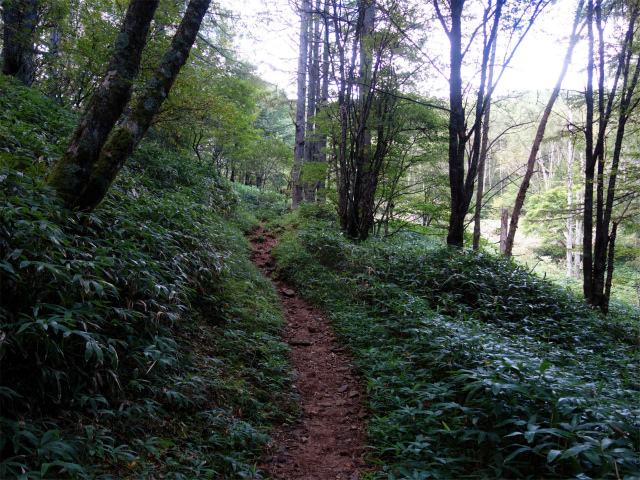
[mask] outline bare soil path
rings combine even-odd
[[[356,480],[363,477],[361,470],[370,470],[366,466],[364,445],[366,441],[364,418],[368,417],[360,396],[364,393],[360,377],[344,347],[339,344],[322,312],[307,303],[298,296],[294,289],[274,278],[275,264],[270,252],[278,241],[260,227],[251,238],[254,254],[252,260],[264,274],[271,278],[282,301],[286,325],[281,339],[292,347],[290,361],[298,377],[296,384],[302,416],[291,425],[279,427],[271,433],[272,441],[267,447],[262,458],[261,468],[266,476],[279,480]]]

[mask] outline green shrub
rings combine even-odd
[[[310,220],[310,219],[317,220],[323,220],[329,222],[337,222],[338,219],[336,210],[330,203],[314,203],[302,202],[298,208],[298,214],[300,218]]]
[[[250,187],[235,183],[233,187],[240,199],[245,209],[249,210],[252,215],[256,217],[259,221],[268,221],[283,215],[289,211],[291,207],[290,199],[280,193],[269,190]]]
[[[0,168],[16,168],[22,170],[28,170],[31,175],[42,175],[60,157],[66,144],[65,140],[73,131],[75,115],[62,108],[53,101],[24,86],[14,78],[0,74]]]

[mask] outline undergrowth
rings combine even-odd
[[[238,195],[243,209],[249,213],[259,221],[267,222],[279,218],[289,212],[291,208],[291,199],[280,194],[280,193],[268,190],[256,188],[235,183],[234,188]]]
[[[638,322],[611,314],[604,319],[562,289],[501,258],[482,253],[454,250],[418,234],[406,233],[387,240],[374,239],[354,246],[340,234],[333,213],[326,207],[302,206],[298,213],[280,222],[279,228],[287,230],[275,252],[281,276],[296,284],[304,295],[323,306],[333,318],[337,331],[351,348],[365,376],[372,419],[368,426],[372,447],[384,478],[465,478],[638,478],[640,474],[640,377]],[[629,315],[628,311],[618,310],[618,315]]]
[[[0,118],[0,361],[2,376],[0,388],[0,478],[262,478],[255,466],[270,423],[284,419],[292,401],[290,369],[286,361],[287,347],[278,340],[281,316],[273,289],[247,260],[249,246],[241,231],[258,221],[239,206],[238,194],[207,166],[149,144],[143,145],[123,171],[106,201],[91,215],[62,209],[51,191],[40,186],[50,164],[61,154],[60,137],[73,129],[73,116],[27,89],[0,76],[0,100],[5,110]]]

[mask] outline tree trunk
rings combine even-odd
[[[359,0],[358,4],[361,17],[361,26],[358,39],[360,59],[359,86],[359,114],[357,128],[355,169],[355,178],[352,203],[353,213],[350,219],[350,225],[346,232],[348,236],[361,240],[366,240],[373,226],[375,191],[377,184],[377,174],[373,165],[372,144],[372,134],[368,124],[373,104],[373,47],[371,39],[373,34],[375,17],[375,3],[371,0]]]
[[[34,34],[38,18],[37,12],[39,5],[37,0],[5,0],[2,5],[3,40],[2,57],[3,62],[2,73],[17,78],[26,86],[31,86],[35,76],[35,57]]]
[[[582,229],[583,223],[578,216],[575,222],[575,237],[574,235],[576,245],[574,255],[574,279],[579,280],[580,276],[581,262],[581,257],[582,247],[581,243],[582,235]],[[580,205],[581,200],[580,190],[576,194],[576,205]]]
[[[187,60],[203,19],[211,0],[191,0],[170,44],[154,74],[146,83],[144,92],[132,108],[125,123],[116,129],[102,149],[96,166],[93,170],[86,188],[75,204],[83,210],[93,210],[104,197],[118,173],[141,140],[167,97],[180,70]]]
[[[574,235],[573,228],[574,224],[573,213],[573,183],[572,172],[573,156],[574,152],[572,139],[569,138],[567,168],[567,176],[568,180],[567,187],[567,208],[566,233],[566,266],[567,278],[573,278],[573,253],[575,248],[574,245]]]
[[[567,53],[565,57],[562,69],[543,114],[532,146],[527,164],[527,169],[520,187],[511,216],[511,220],[504,255],[507,258],[511,257],[512,253],[515,236],[521,211],[523,205],[533,172],[539,148],[544,136],[546,126],[554,104],[560,92],[561,85],[569,66],[574,48],[579,38],[577,32],[581,17],[583,1],[581,1],[577,8]]]
[[[348,165],[350,160],[347,155],[347,142],[349,122],[349,112],[352,101],[352,69],[347,63],[347,34],[342,27],[336,4],[333,3],[333,31],[335,38],[334,44],[338,54],[337,74],[340,78],[336,79],[339,86],[337,94],[338,100],[338,115],[339,133],[337,147],[334,142],[334,152],[336,149],[335,171],[338,194],[338,214],[341,230],[346,231],[349,223],[350,213],[349,209],[351,192],[350,188],[352,184],[351,171]]]
[[[301,5],[301,17],[300,38],[297,79],[297,95],[295,129],[294,164],[292,175],[292,208],[295,210],[302,200],[303,194],[303,188],[301,182],[301,171],[304,160],[305,148],[305,111],[306,89],[307,58],[308,52],[308,39],[310,24],[310,0],[302,0]]]
[[[585,127],[585,176],[583,240],[583,295],[588,300],[592,298],[592,286],[593,262],[592,251],[593,219],[593,185],[595,170],[595,160],[593,148],[593,89],[594,55],[593,12],[593,0],[588,0],[587,13],[588,47],[587,85],[585,95],[586,112]]]
[[[482,120],[491,96],[491,88],[486,89],[486,77],[491,51],[496,40],[502,9],[507,0],[498,0],[492,14],[493,18],[489,36],[485,34],[480,71],[480,84],[477,95],[475,114],[471,131],[467,135],[467,130],[463,98],[461,71],[464,54],[462,50],[462,17],[465,0],[449,0],[451,26],[448,30],[438,7],[438,1],[434,0],[437,14],[448,36],[450,44],[450,104],[448,161],[451,198],[451,210],[447,240],[447,244],[456,247],[463,247],[464,238],[465,218],[471,202],[476,179],[481,147],[481,130]],[[472,149],[467,172],[465,177],[465,152],[467,143],[473,135]],[[483,24],[485,28],[489,21],[490,7],[484,11]]]
[[[499,250],[501,254],[504,254],[506,248],[506,244],[508,229],[508,224],[509,212],[507,208],[503,208],[501,218],[500,237]]]
[[[323,108],[327,108],[329,96],[329,52],[331,47],[329,43],[329,34],[328,23],[325,23],[324,28],[323,53],[320,99],[319,103],[323,105]],[[318,147],[318,161],[323,164],[322,171],[326,173],[326,186],[330,185],[328,176],[330,172],[326,165],[327,161],[327,156],[326,152],[328,135],[324,131],[319,140]],[[320,192],[318,195],[318,201],[324,201],[325,175],[319,181],[316,190]],[[325,19],[329,14],[329,3],[325,1],[324,11]]]
[[[639,102],[634,99],[640,74],[640,54],[636,59],[636,64],[630,79],[634,46],[635,23],[640,13],[640,6],[630,3],[626,18],[628,22],[621,53],[616,57],[618,62],[613,82],[605,107],[604,74],[605,52],[605,39],[601,7],[598,2],[588,19],[590,28],[589,63],[590,75],[587,88],[587,111],[593,113],[593,58],[594,54],[592,21],[595,12],[599,44],[599,93],[598,97],[599,123],[598,135],[595,148],[591,151],[593,130],[586,128],[587,152],[587,163],[585,167],[585,219],[583,248],[585,257],[583,289],[586,301],[604,313],[608,311],[609,296],[605,276],[609,277],[613,274],[614,244],[615,237],[614,232],[609,233],[615,196],[615,189],[626,124]],[[605,150],[604,146],[607,136],[607,127],[612,115],[614,98],[618,98],[618,123],[605,201]],[[595,181],[596,188],[595,240],[592,246],[593,214],[593,187]],[[617,83],[621,76],[623,85],[617,94]],[[595,168],[596,164],[598,168],[596,176]]]
[[[318,13],[320,9],[320,0],[316,0],[315,13],[308,31],[312,34],[312,40],[309,46],[309,60],[308,58],[309,72],[306,129],[305,164],[310,166],[312,162],[317,162],[318,139],[315,133],[315,125],[320,85],[320,59],[319,61],[320,33],[319,29],[320,23]],[[303,171],[303,189],[306,202],[311,202],[315,201],[315,194],[317,186],[317,177],[318,173],[314,168],[309,168],[306,173]]]
[[[482,142],[480,156],[478,166],[476,201],[474,219],[473,246],[473,250],[478,250],[481,233],[481,221],[482,202],[484,190],[484,181],[487,155],[489,142],[488,142],[490,122],[490,117],[491,101],[487,105],[482,124]],[[492,46],[488,77],[488,87],[490,91],[493,84],[493,76],[496,53],[497,39]]]
[[[49,42],[47,47],[48,51],[47,56],[48,68],[47,66],[48,76],[52,84],[47,95],[57,100],[60,100],[62,96],[62,90],[60,74],[62,66],[60,62],[60,46],[62,39],[62,30],[59,25],[62,21],[59,16],[52,24],[49,38]]]
[[[458,247],[463,247],[464,221],[466,213],[464,198],[465,194],[464,187],[464,162],[466,139],[465,112],[463,103],[461,69],[463,57],[462,50],[462,26],[461,22],[464,0],[451,0],[450,4],[451,12],[451,28],[449,32],[450,50],[450,116],[448,128],[449,138],[448,149],[449,178],[451,197],[451,209],[447,239],[447,245]]]
[[[58,196],[64,201],[66,207],[71,208],[79,206],[78,201],[87,187],[90,176],[108,136],[130,100],[133,83],[139,71],[142,52],[146,43],[148,29],[160,0],[131,0],[108,67],[107,72],[76,129],[65,152],[48,177],[46,185],[54,187]]]
[[[609,234],[614,204],[617,173],[619,168],[626,123],[639,102],[633,100],[640,73],[640,54],[637,59],[634,73],[631,79],[629,78],[632,49],[633,45],[629,43],[628,53],[623,70],[623,80],[622,93],[619,108],[618,123],[606,194],[606,203],[604,199],[604,161],[600,161],[598,180],[599,190],[603,192],[598,195],[598,223],[601,229],[596,229],[596,239],[594,251],[594,300],[593,305],[600,308],[603,313],[607,314],[610,295],[606,292],[611,289],[611,278],[613,271],[614,252],[617,223],[613,222],[612,230]],[[639,12],[636,10],[631,14],[629,32],[634,30],[635,20]],[[605,283],[605,270],[607,275],[607,280]]]
[[[607,273],[604,294],[604,300],[601,305],[598,305],[603,314],[608,314],[609,303],[611,292],[613,272],[614,271],[615,249],[615,243],[617,232],[618,223],[613,221],[612,230],[609,239],[609,247],[607,263]]]

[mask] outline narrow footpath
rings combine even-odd
[[[290,344],[292,350],[290,361],[297,375],[296,388],[299,395],[298,403],[303,413],[292,425],[280,427],[271,432],[272,441],[265,450],[260,466],[266,477],[282,480],[355,480],[365,477],[360,472],[368,469],[364,458],[366,438],[364,420],[367,416],[361,397],[364,391],[360,377],[344,347],[339,344],[322,312],[307,303],[299,297],[293,288],[273,278],[276,266],[270,252],[277,242],[260,227],[250,239],[254,250],[253,261],[263,273],[271,279],[277,290],[282,302],[286,323],[281,340]]]

